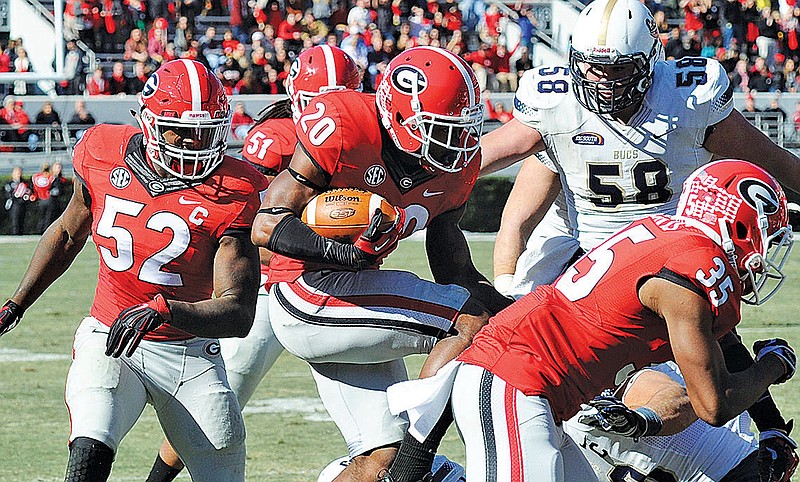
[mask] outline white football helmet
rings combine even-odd
[[[581,12],[575,25],[570,48],[570,67],[576,98],[585,107],[596,114],[613,114],[641,102],[647,90],[651,86],[656,63],[665,57],[655,21],[649,10],[638,0],[595,0]],[[605,78],[596,76],[598,72],[611,73],[622,70],[624,75]],[[586,75],[590,69],[592,74]]]

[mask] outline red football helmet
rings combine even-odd
[[[361,91],[361,76],[357,66],[351,57],[340,48],[327,45],[319,45],[303,51],[296,57],[291,66],[287,81],[287,92],[291,100],[292,110],[296,121],[302,111],[313,97],[323,93],[348,89]]]
[[[168,61],[149,77],[139,96],[140,110],[138,118],[144,134],[147,156],[150,161],[172,175],[182,179],[193,180],[205,178],[222,163],[227,145],[227,140],[231,125],[231,112],[228,99],[219,80],[201,63],[185,59]]]
[[[423,46],[405,50],[390,62],[377,89],[377,105],[383,125],[399,148],[420,158],[422,165],[430,170],[436,169],[447,172],[457,172],[466,166],[478,152],[483,116],[483,110],[478,83],[473,71],[465,61],[445,49]]]
[[[720,160],[702,166],[689,176],[684,183],[676,214],[702,230],[719,244],[725,251],[731,264],[737,269],[747,292],[742,301],[751,304],[762,304],[776,292],[785,278],[782,269],[789,255],[793,242],[792,229],[788,221],[787,199],[779,183],[763,169],[746,161],[734,160]]]

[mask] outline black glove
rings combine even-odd
[[[1,336],[12,330],[19,322],[23,316],[24,310],[21,306],[10,300],[8,300],[0,310],[0,336]]]
[[[578,422],[591,426],[607,432],[633,438],[635,440],[643,436],[655,435],[661,430],[663,423],[659,416],[653,411],[645,406],[633,411],[616,398],[608,396],[598,396],[588,403],[587,407],[580,413]]]
[[[108,335],[105,355],[117,358],[124,352],[127,357],[131,356],[146,334],[156,329],[171,319],[169,308],[164,297],[158,293],[150,302],[144,303],[127,308],[120,313],[112,325]]]
[[[756,355],[756,361],[760,360],[767,355],[773,355],[778,357],[784,365],[786,370],[785,374],[773,383],[778,384],[783,383],[792,378],[796,370],[797,358],[794,351],[785,340],[778,338],[756,341],[753,346],[753,350]]]
[[[761,432],[759,436],[759,446],[757,458],[761,482],[788,482],[798,466],[798,456],[796,452],[797,444],[789,435],[794,421],[789,421],[785,430],[773,429]]]

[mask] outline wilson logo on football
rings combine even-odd
[[[419,93],[424,91],[428,84],[427,79],[422,71],[412,66],[406,66],[404,65],[397,68],[393,71],[391,77],[393,85],[400,91],[406,94]]]
[[[356,210],[351,208],[342,208],[338,209],[335,209],[331,211],[329,215],[331,219],[335,219],[336,220],[348,218],[353,216],[356,214]]]
[[[604,145],[604,138],[600,135],[596,133],[588,132],[576,134],[572,139],[573,143],[580,145]]]
[[[349,196],[341,194],[334,195],[324,195],[324,203],[347,202],[360,202],[361,198],[358,196]]]

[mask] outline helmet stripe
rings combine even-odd
[[[611,14],[618,0],[609,0],[606,5],[602,16],[601,23],[600,34],[598,38],[598,45],[602,46],[606,45],[607,35],[610,22]]]
[[[187,59],[180,59],[184,64],[187,71],[191,92],[192,111],[201,111],[202,96],[198,70],[200,64],[199,64]]]
[[[449,51],[444,49],[427,46],[420,46],[419,48],[424,48],[441,54],[448,58],[458,69],[462,75],[466,84],[469,97],[469,102],[470,106],[476,105],[476,101],[474,93],[472,78],[467,71],[461,60]]]
[[[324,56],[327,74],[327,87],[336,87],[337,85],[336,65],[335,62],[332,49],[329,45],[323,43],[322,49]]]

